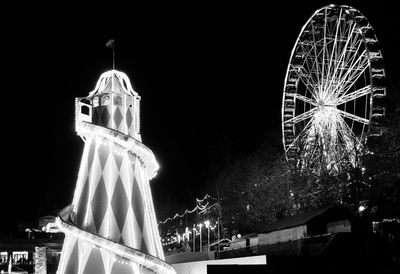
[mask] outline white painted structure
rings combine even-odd
[[[307,234],[307,226],[305,225],[300,225],[300,226],[289,228],[271,232],[269,233],[262,233],[258,234],[259,239],[258,241],[260,245],[264,245],[273,244],[281,242],[293,241],[298,240],[304,238]]]
[[[252,246],[256,246],[259,244],[259,240],[258,235],[254,233],[254,234],[243,235],[242,237],[238,238],[235,239],[231,241],[228,248],[226,248],[226,250],[230,250],[235,249],[244,248]]]
[[[101,75],[94,90],[86,97],[76,98],[76,109],[75,114],[77,134],[82,138],[85,144],[72,204],[61,211],[56,223],[66,235],[58,270],[58,274],[87,273],[105,274],[114,273],[122,274],[141,273],[174,273],[173,267],[165,263],[149,184],[151,179],[156,176],[159,166],[152,151],[141,142],[140,127],[140,96],[134,91],[126,74],[116,70],[110,70]]]
[[[215,260],[199,261],[186,263],[174,264],[172,265],[175,270],[177,274],[207,274],[207,265],[267,265],[267,260],[266,255],[259,255],[261,256],[256,256],[242,257],[229,259]]]

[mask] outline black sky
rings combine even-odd
[[[6,163],[2,183],[3,215],[7,221],[1,228],[5,230],[22,220],[30,220],[66,206],[72,199],[83,143],[74,131],[74,98],[85,96],[93,89],[100,74],[111,68],[111,52],[104,45],[110,37],[116,39],[116,68],[127,73],[141,98],[142,137],[144,144],[153,150],[161,166],[158,176],[151,182],[154,200],[161,201],[170,199],[183,206],[190,206],[194,199],[203,195],[217,173],[228,150],[238,155],[254,151],[263,143],[266,135],[276,132],[280,135],[280,114],[283,83],[291,50],[302,26],[315,10],[333,2],[329,1],[298,1],[292,4],[286,1],[267,5],[193,3],[189,5],[168,4],[148,6],[136,5],[134,1],[129,5],[111,1],[107,5],[52,1],[52,3],[22,3],[4,11],[6,17],[3,58],[7,68],[3,98],[5,124],[3,130]],[[399,77],[399,19],[394,4],[387,2],[348,1],[337,4],[347,4],[359,9],[370,21],[380,40],[389,80]]]

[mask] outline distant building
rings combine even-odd
[[[258,235],[257,233],[254,233],[250,234],[246,234],[242,236],[238,237],[234,237],[234,238],[230,243],[229,247],[225,249],[228,249],[226,250],[233,249],[244,248],[258,245]]]
[[[47,269],[47,273],[55,273],[57,268],[64,239],[64,233],[59,232],[58,228],[54,227],[55,216],[46,216],[39,219],[37,228],[28,228],[23,232],[16,232],[11,235],[0,239],[0,264],[8,264],[9,259],[11,258],[13,264],[33,274],[34,264],[34,257],[35,247],[45,247],[46,253]]]
[[[61,232],[56,224],[56,217],[54,216],[49,215],[47,216],[41,217],[38,222],[38,230],[40,230],[49,233],[59,233]]]
[[[298,215],[286,217],[267,227],[264,233],[259,233],[259,244],[261,245],[274,244],[279,242],[283,242],[299,240],[306,237],[342,232],[352,232],[351,222],[352,216],[349,211],[339,206],[332,206],[303,213]]]
[[[233,239],[229,246],[224,248],[224,250],[219,254],[219,258],[226,258],[247,256],[260,255],[264,254],[269,255],[289,255],[293,256],[304,255],[317,255],[326,251],[328,247],[333,241],[337,242],[342,239],[343,233],[348,238],[354,238],[353,228],[354,216],[346,209],[340,206],[331,206],[306,212],[298,215],[286,217],[270,225],[261,233],[247,234]]]

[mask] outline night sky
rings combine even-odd
[[[85,96],[93,89],[100,74],[112,67],[112,52],[104,44],[111,38],[115,38],[116,48],[116,68],[126,73],[141,98],[141,127],[143,143],[154,151],[161,167],[158,175],[151,183],[154,198],[159,206],[170,200],[182,208],[193,206],[194,199],[213,189],[212,183],[228,154],[241,155],[255,151],[265,140],[267,135],[280,132],[280,115],[283,84],[290,53],[302,26],[315,10],[333,2],[329,1],[298,1],[292,4],[287,1],[271,5],[194,3],[189,5],[168,4],[149,6],[120,4],[115,0],[106,5],[51,1],[55,3],[19,4],[3,11],[6,17],[2,44],[8,49],[2,51],[4,73],[2,94],[4,151],[3,178],[1,183],[2,211],[2,232],[12,230],[18,222],[27,222],[68,205],[72,200],[84,142],[74,132],[74,98]],[[399,35],[400,25],[394,4],[381,1],[346,1],[366,16],[374,28],[380,41],[389,80],[399,77]]]

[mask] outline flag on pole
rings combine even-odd
[[[106,47],[110,48],[111,50],[114,46],[114,39],[110,39],[106,44]]]

